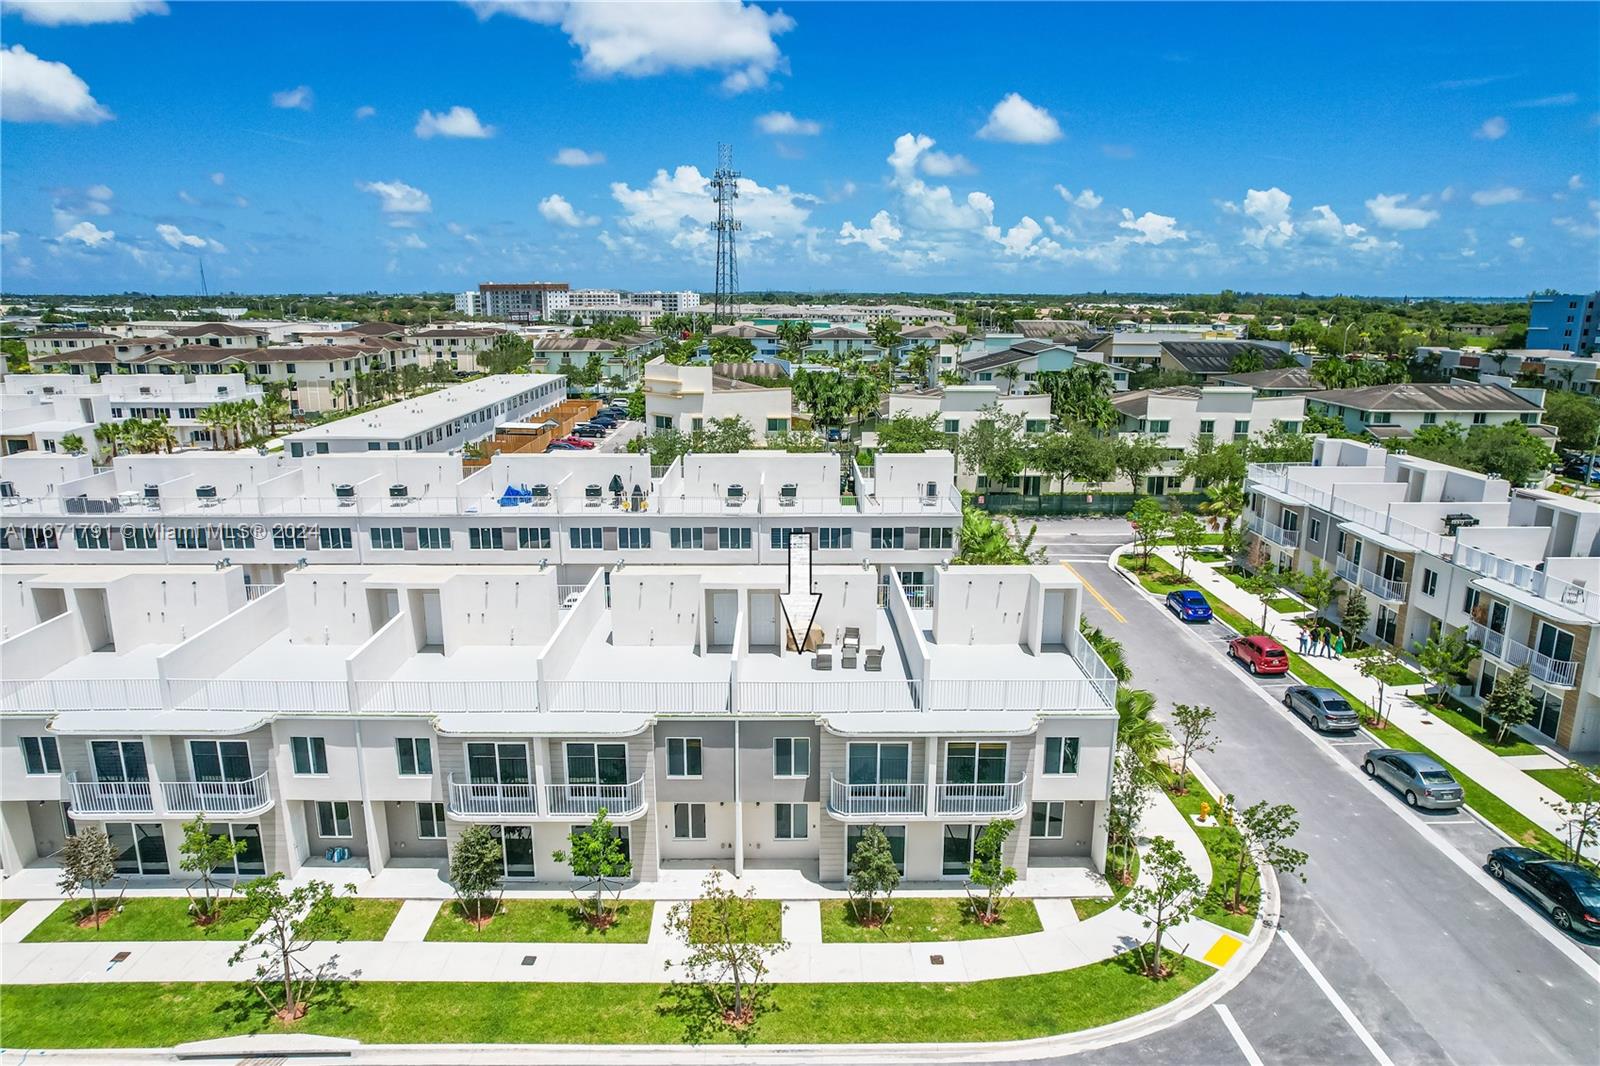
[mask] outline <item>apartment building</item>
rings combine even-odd
[[[131,338],[112,338],[57,348],[45,347],[29,351],[29,363],[35,370],[95,377],[119,373],[137,374],[181,372],[185,367],[190,366],[189,357],[200,353],[189,351],[178,357],[174,352],[179,346],[176,339],[166,336]],[[205,367],[222,366],[206,355]]]
[[[1121,419],[1118,429],[1121,433],[1154,437],[1175,456],[1146,477],[1146,491],[1153,494],[1194,489],[1194,481],[1181,476],[1183,454],[1193,448],[1197,440],[1209,440],[1216,443],[1248,441],[1252,435],[1280,426],[1287,432],[1299,432],[1304,416],[1305,400],[1298,395],[1269,397],[1258,395],[1249,387],[1197,386],[1180,386],[1146,390],[1138,390],[1116,395],[1112,401]]]
[[[451,451],[488,436],[501,424],[533,420],[566,399],[566,379],[558,375],[530,374],[491,375],[389,404],[370,411],[303,429],[285,437],[290,456],[356,452],[395,451]]]
[[[1242,357],[1261,357],[1269,367],[1289,352],[1288,342],[1246,341],[1171,328],[1149,331],[1121,330],[1105,336],[1080,350],[1099,354],[1108,365],[1120,366],[1132,373],[1142,370],[1159,369],[1192,374],[1209,381],[1231,373],[1237,360]]]
[[[193,345],[230,350],[265,348],[271,341],[268,331],[257,327],[221,322],[212,322],[183,326],[178,326],[166,331],[166,335],[175,338],[181,346]]]
[[[166,420],[178,447],[210,446],[213,437],[201,415],[215,404],[263,400],[263,389],[248,383],[243,374],[130,376],[110,374],[96,381],[82,376],[59,374],[11,374],[0,381],[0,404],[5,414],[0,436],[7,454],[33,449],[51,452],[59,450],[62,437],[75,434],[82,439],[90,457],[100,458],[101,450],[93,432],[97,425],[120,422],[133,418]]]
[[[630,302],[634,304],[653,307],[666,314],[682,314],[695,312],[701,307],[701,298],[699,292],[689,291],[670,291],[650,290],[630,293]]]
[[[883,319],[892,320],[902,326],[937,325],[956,325],[956,314],[950,311],[910,305],[885,304],[771,304],[742,303],[733,305],[732,312],[735,318],[746,321],[798,319],[833,324],[864,323],[869,326]]]
[[[758,434],[786,433],[793,423],[793,392],[787,387],[770,388],[719,374],[709,365],[674,365],[657,356],[644,366],[642,389],[645,402],[645,423],[647,431],[674,429],[687,433],[706,426],[718,419],[741,417]]]
[[[953,450],[958,437],[995,409],[1021,419],[1025,433],[1045,433],[1052,425],[1049,396],[1042,394],[1009,393],[993,385],[962,385],[919,389],[901,388],[887,394],[880,407],[880,417],[889,418],[903,415],[918,418],[934,416]],[[960,469],[957,473],[957,484],[962,489],[972,491],[991,489],[998,491],[1015,490],[1035,495],[1044,490],[1043,478],[1032,471],[1025,471],[1009,486],[991,485],[987,477]]]
[[[102,345],[116,339],[113,334],[97,330],[81,329],[57,329],[32,333],[23,338],[25,350],[30,359],[34,356],[59,354]]]
[[[1527,341],[1529,348],[1554,350],[1579,355],[1594,355],[1600,338],[1600,291],[1586,294],[1559,294],[1537,295],[1531,297]]]
[[[1428,638],[1434,626],[1464,631],[1483,651],[1470,683],[1454,693],[1475,706],[1491,691],[1497,677],[1524,663],[1528,665],[1538,707],[1528,735],[1579,754],[1600,751],[1600,656],[1589,654],[1600,626],[1600,505],[1540,490],[1514,488],[1505,481],[1352,441],[1321,438],[1309,465],[1251,466],[1246,485],[1250,505],[1245,516],[1251,558],[1304,573],[1317,563],[1338,575],[1342,591],[1359,588],[1371,608],[1362,639],[1409,650]]]
[[[482,315],[482,295],[474,290],[453,295],[453,310],[458,314],[468,318],[474,318]]]
[[[564,282],[535,282],[531,283],[484,283],[479,286],[480,316],[526,322],[552,319],[559,313],[565,314],[569,306],[569,285]]]
[[[1269,397],[1312,393],[1324,391],[1324,386],[1314,378],[1307,367],[1295,366],[1244,373],[1227,373],[1217,378],[1216,383],[1221,385],[1249,387],[1259,395]]]
[[[602,379],[618,377],[630,382],[635,381],[645,361],[661,344],[661,338],[653,333],[631,335],[618,340],[588,337],[546,337],[535,342],[533,358],[530,365],[546,373],[567,373],[585,368],[593,356],[599,356]]]
[[[1011,374],[1015,373],[1015,391],[1030,391],[1039,373],[1043,371],[1063,371],[1071,368],[1076,361],[1077,353],[1073,347],[1050,341],[1033,339],[1015,339],[1008,336],[1003,338],[989,338],[969,345],[965,354],[960,356],[957,368],[967,381],[980,384],[994,382],[1008,386],[1012,384]]]
[[[422,329],[412,332],[408,338],[418,349],[421,364],[427,368],[441,362],[449,363],[458,374],[474,374],[480,371],[478,360],[480,354],[492,347],[497,339],[508,331],[500,328],[450,325]]]
[[[1541,425],[1544,391],[1484,383],[1460,383],[1442,384],[1410,382],[1348,389],[1327,390],[1303,395],[1307,410],[1342,420],[1349,433],[1366,434],[1378,440],[1411,438],[1421,428],[1454,422],[1464,427],[1519,422],[1535,433],[1554,439],[1555,429]]]
[[[1578,355],[1560,350],[1534,349],[1489,350],[1418,347],[1413,358],[1420,362],[1436,362],[1438,367],[1455,378],[1491,383],[1509,384],[1516,378],[1540,378],[1547,388],[1563,389],[1589,395],[1600,394],[1600,360],[1591,355]]]

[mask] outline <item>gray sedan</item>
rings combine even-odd
[[[1387,783],[1402,793],[1409,806],[1438,810],[1455,810],[1463,804],[1463,788],[1441,764],[1427,755],[1401,750],[1379,748],[1368,752],[1363,763],[1364,772]]]
[[[1356,731],[1359,727],[1360,721],[1358,714],[1345,698],[1335,689],[1307,686],[1292,686],[1285,691],[1284,702],[1285,706],[1308,721],[1314,730]]]

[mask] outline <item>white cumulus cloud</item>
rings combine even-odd
[[[112,112],[94,99],[86,83],[64,63],[41,59],[20,45],[14,45],[0,54],[0,116],[9,121],[66,124],[95,124],[115,118]]]
[[[1471,201],[1478,206],[1494,206],[1517,202],[1523,198],[1522,190],[1508,185],[1496,188],[1481,190],[1471,193]]]
[[[423,139],[430,139],[436,136],[451,138],[484,139],[494,136],[495,127],[482,124],[473,109],[458,105],[438,114],[426,109],[420,114],[414,130],[416,137]]]
[[[1377,225],[1392,230],[1416,230],[1425,228],[1440,217],[1439,212],[1421,206],[1423,201],[1413,204],[1405,204],[1409,194],[1378,194],[1364,203]]]
[[[521,3],[514,0],[469,0],[481,20],[504,14],[560,28],[581,51],[580,67],[590,75],[642,77],[677,71],[711,70],[724,72],[723,88],[735,93],[765,86],[773,73],[786,69],[787,63],[774,38],[795,27],[794,19],[780,11],[769,13],[755,4],[732,0],[692,3],[623,3],[557,2]]]
[[[567,167],[584,167],[602,164],[606,158],[603,152],[591,152],[577,147],[562,147],[551,160],[554,164]]]
[[[559,194],[551,194],[539,202],[538,207],[539,213],[548,221],[554,224],[575,228],[594,225],[600,221],[598,217],[582,215],[569,201]]]
[[[774,111],[758,116],[755,123],[762,132],[773,135],[802,136],[816,136],[822,132],[822,124],[815,120],[798,118],[791,113]]]
[[[312,89],[304,84],[291,89],[274,92],[271,96],[272,107],[283,109],[296,109],[310,111],[313,105],[314,97]]]
[[[46,26],[87,25],[113,23],[128,23],[145,14],[163,15],[168,13],[167,4],[161,0],[89,0],[85,3],[74,0],[6,0],[4,14],[20,14],[25,22]]]
[[[1241,206],[1242,213],[1255,222],[1257,227],[1245,231],[1244,242],[1256,248],[1283,247],[1295,236],[1294,223],[1290,217],[1291,196],[1275,186],[1267,190],[1248,189]]]
[[[57,239],[58,243],[74,242],[93,248],[112,241],[115,237],[114,231],[100,229],[89,221],[81,221],[66,229]]]
[[[891,246],[902,238],[902,231],[895,223],[891,215],[885,210],[880,210],[874,215],[865,229],[857,227],[851,221],[847,221],[840,227],[838,243],[844,245],[859,243],[878,253],[886,253],[892,251]]]
[[[1087,210],[1093,210],[1099,207],[1103,201],[1103,197],[1099,196],[1091,189],[1086,188],[1075,196],[1072,192],[1061,184],[1057,184],[1054,188],[1064,201],[1073,206]]]
[[[1475,138],[1485,140],[1498,140],[1506,136],[1509,130],[1509,123],[1504,117],[1495,116],[1485,120],[1474,134]]]
[[[1046,144],[1060,139],[1063,135],[1058,121],[1045,109],[1033,104],[1014,91],[1004,97],[992,110],[986,123],[978,132],[979,138],[1021,144]]]
[[[1520,250],[1526,245],[1526,238],[1520,235],[1514,235],[1508,239],[1507,243],[1511,248]]]
[[[930,151],[922,156],[921,164],[924,172],[932,176],[945,176],[973,174],[977,169],[963,155],[946,153],[941,151]]]
[[[1122,212],[1123,219],[1119,224],[1120,228],[1133,231],[1139,235],[1131,239],[1135,243],[1153,245],[1159,245],[1174,240],[1188,240],[1187,232],[1177,228],[1177,219],[1147,211],[1136,218],[1131,210],[1124,208]]]
[[[177,226],[170,224],[158,224],[156,228],[158,236],[170,247],[177,250],[196,249],[208,249],[219,252],[227,250],[216,241],[198,235],[185,233]]]
[[[426,213],[432,210],[431,200],[427,193],[402,181],[395,180],[357,183],[357,189],[379,197],[381,211],[386,214],[407,215]]]

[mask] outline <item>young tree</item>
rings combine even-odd
[[[1144,812],[1152,801],[1153,772],[1150,765],[1139,757],[1132,748],[1119,740],[1114,761],[1112,779],[1107,808],[1108,847],[1118,849],[1123,886],[1131,883],[1132,861]]]
[[[1169,524],[1176,548],[1180,558],[1180,576],[1186,577],[1187,562],[1199,551],[1204,533],[1203,524],[1193,515],[1186,512],[1180,512],[1171,516]]]
[[[228,959],[231,966],[248,958],[257,962],[252,986],[280,1021],[292,1021],[303,1016],[317,985],[336,976],[333,959],[313,968],[299,958],[317,941],[342,942],[350,933],[345,919],[353,910],[354,885],[347,885],[341,897],[328,882],[314,880],[285,893],[283,875],[278,873],[253,880],[246,888],[241,906],[243,913],[257,929]]]
[[[1143,497],[1135,501],[1128,515],[1128,519],[1132,523],[1141,554],[1141,568],[1148,568],[1151,551],[1156,541],[1161,538],[1166,528],[1169,517],[1168,513],[1153,497]]]
[[[1284,576],[1272,565],[1264,550],[1256,561],[1255,568],[1241,583],[1241,589],[1260,599],[1262,606],[1261,631],[1266,632],[1271,598],[1279,591],[1284,582]]]
[[[1035,438],[1028,448],[1028,463],[1031,468],[1046,476],[1048,484],[1054,481],[1059,491],[1064,491],[1064,485],[1071,472],[1074,462],[1073,445],[1070,435],[1059,431],[1054,431]]]
[[[473,825],[463,831],[450,857],[450,879],[458,900],[461,912],[480,927],[498,908],[498,900],[493,898],[503,879],[503,845],[492,836],[487,826]]]
[[[938,416],[933,414],[922,417],[901,413],[878,423],[878,447],[880,451],[892,453],[916,453],[946,447],[946,437],[938,423]]]
[[[996,820],[986,824],[973,845],[973,855],[969,868],[969,881],[985,890],[981,905],[976,908],[979,919],[984,925],[990,925],[997,919],[1006,891],[1017,881],[1017,871],[1005,863],[1004,850],[1006,842],[1017,826],[1012,820]]]
[[[1099,485],[1111,480],[1117,474],[1115,448],[1111,439],[1101,437],[1080,426],[1075,426],[1068,436],[1069,452],[1069,465],[1066,473],[1072,480],[1088,485]]]
[[[1115,461],[1117,470],[1129,480],[1133,493],[1138,494],[1140,490],[1140,482],[1147,472],[1155,468],[1165,460],[1168,450],[1157,438],[1146,436],[1118,438],[1115,448]]]
[[[1180,768],[1176,791],[1180,794],[1187,793],[1187,761],[1191,754],[1215,749],[1217,741],[1213,729],[1216,719],[1216,712],[1208,706],[1200,705],[1176,704],[1173,713],[1173,724],[1180,749]]]
[[[1300,595],[1314,610],[1316,617],[1320,619],[1323,613],[1332,602],[1336,591],[1336,578],[1333,572],[1314,559],[1310,571],[1298,575],[1296,587]]]
[[[179,849],[181,869],[198,877],[202,888],[202,898],[191,903],[198,923],[205,924],[215,920],[220,909],[222,897],[213,872],[219,867],[232,866],[235,859],[245,851],[247,846],[244,841],[235,841],[225,832],[215,833],[202,814],[183,826],[184,837]]]
[[[966,472],[970,474],[982,474],[987,477],[991,491],[1001,491],[1026,468],[1028,450],[1023,435],[1023,420],[1020,416],[1001,410],[997,404],[984,409],[979,418],[959,437],[957,451]]]
[[[569,862],[575,876],[587,879],[586,888],[593,887],[593,911],[589,923],[600,928],[612,923],[604,903],[604,892],[613,887],[611,882],[626,879],[632,872],[631,862],[626,855],[622,840],[615,832],[603,807],[597,813],[587,827],[573,830],[570,835],[570,848],[565,851],[556,851],[553,856],[557,862]]]
[[[1585,845],[1600,836],[1600,768],[1573,761],[1567,767],[1576,778],[1576,787],[1565,800],[1551,804],[1555,813],[1563,819],[1565,834],[1564,843],[1573,862],[1583,862]]]
[[[1356,666],[1359,673],[1378,684],[1378,700],[1373,723],[1382,728],[1386,715],[1385,690],[1388,678],[1397,666],[1403,668],[1404,664],[1398,657],[1386,650],[1380,650],[1373,654],[1364,656],[1357,660]]]
[[[1271,865],[1279,874],[1298,875],[1304,884],[1305,878],[1301,871],[1308,858],[1306,853],[1289,846],[1289,841],[1299,830],[1296,808],[1287,804],[1270,805],[1264,800],[1242,810],[1238,810],[1233,794],[1224,796],[1219,819],[1223,828],[1219,842],[1230,884],[1228,909],[1235,913],[1245,913],[1244,896],[1248,882],[1259,883],[1259,870],[1262,865]]]
[[[1414,651],[1418,664],[1436,688],[1435,697],[1438,706],[1444,706],[1450,686],[1464,684],[1471,679],[1470,667],[1481,654],[1481,649],[1466,638],[1464,630],[1452,629],[1446,634],[1438,623],[1432,626],[1428,640],[1415,646]]]
[[[1535,713],[1535,706],[1531,691],[1529,666],[1524,662],[1509,673],[1501,672],[1496,677],[1491,691],[1484,704],[1484,713],[1498,721],[1499,727],[1496,742],[1503,743],[1507,732],[1512,728],[1530,721]]]
[[[1370,617],[1370,607],[1365,595],[1353,584],[1345,594],[1340,623],[1349,632],[1352,642],[1359,642],[1359,636]]]
[[[68,836],[60,853],[60,871],[57,886],[70,900],[86,887],[91,895],[90,917],[97,930],[105,923],[98,904],[98,890],[117,876],[113,850],[106,833],[97,827],[90,826]]]
[[[892,913],[892,894],[899,884],[901,877],[887,837],[877,825],[868,825],[864,831],[850,857],[848,888],[852,908],[858,924],[866,926],[882,925]],[[876,915],[876,900],[880,895],[884,897],[884,910],[881,920]]]
[[[725,1023],[739,1030],[752,1024],[762,994],[769,959],[789,946],[787,941],[763,942],[762,911],[754,886],[741,895],[724,885],[722,872],[714,869],[705,879],[699,899],[675,904],[669,912],[667,927],[689,945],[690,953],[682,962],[692,982],[706,986],[717,1005]]]
[[[1159,979],[1168,976],[1171,972],[1165,965],[1162,954],[1162,942],[1167,929],[1192,917],[1200,901],[1203,885],[1174,843],[1166,837],[1157,836],[1153,839],[1144,859],[1141,879],[1122,900],[1121,907],[1143,918],[1144,928],[1152,930],[1153,952],[1147,959],[1142,944],[1139,949],[1144,971],[1150,977]]]

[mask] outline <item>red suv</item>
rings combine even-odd
[[[1270,637],[1258,635],[1237,637],[1229,643],[1229,655],[1245,666],[1252,674],[1285,675],[1290,668],[1286,649],[1278,642]]]

